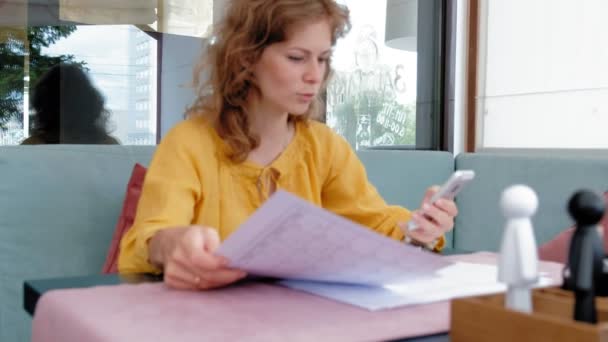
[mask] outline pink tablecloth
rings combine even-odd
[[[188,292],[169,290],[161,283],[135,285],[122,285],[48,291],[38,302],[33,324],[32,342],[61,341],[65,342],[80,341],[221,341],[247,340],[254,341],[352,341],[383,340],[417,336],[449,331],[449,302],[445,302],[373,312],[283,287],[265,284],[244,284],[210,292]],[[491,253],[476,253],[471,255],[453,256],[458,260],[484,263],[494,263],[495,255]],[[543,262],[540,268],[558,280],[561,270],[561,264]]]

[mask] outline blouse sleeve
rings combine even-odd
[[[374,186],[369,182],[364,166],[346,140],[336,134],[331,144],[333,152],[326,161],[330,167],[327,179],[323,186],[322,195],[323,206],[333,212],[372,229],[384,235],[397,240],[404,240],[404,234],[396,223],[409,221],[411,214],[409,210],[400,206],[388,205],[380,195]],[[435,246],[435,250],[441,249],[444,243],[443,236]]]
[[[160,230],[172,227],[190,225],[193,219],[195,205],[202,201],[201,182],[201,176],[196,158],[200,158],[200,154],[195,155],[189,147],[193,137],[177,127],[170,132],[158,146],[146,174],[134,224],[122,239],[118,266],[121,273],[157,273],[161,271],[149,263],[148,241],[154,234]]]

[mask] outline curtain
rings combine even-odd
[[[158,4],[158,0],[59,0],[59,18],[62,20],[88,24],[129,24],[138,25],[153,24],[157,19],[156,11]]]
[[[214,0],[164,0],[161,7],[162,9],[159,30],[165,33],[187,36],[200,37],[208,36],[213,20],[213,6]]]
[[[62,25],[65,21],[86,24],[153,24],[157,19],[156,11],[158,6],[158,0],[0,0],[0,27],[20,27],[29,26]]]
[[[27,0],[0,0],[0,27],[22,27],[27,26],[28,2]],[[32,6],[37,6],[36,1],[32,1]],[[43,5],[46,7],[46,4]]]
[[[215,0],[0,0],[0,28],[5,29],[9,27],[22,29],[28,26],[61,25],[68,23],[107,25],[120,24],[143,25],[151,25],[155,23],[154,28],[163,33],[197,37],[204,37],[209,35],[213,21],[214,4]],[[0,34],[0,42],[5,38]]]

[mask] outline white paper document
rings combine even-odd
[[[493,265],[487,265],[457,262],[438,271],[436,278],[429,278],[417,279],[407,283],[382,286],[368,286],[326,283],[295,280],[286,280],[279,282],[285,286],[361,307],[371,310],[377,310],[416,304],[424,304],[456,298],[505,292],[506,286],[497,281],[497,267]],[[551,278],[542,276],[536,286],[540,287],[552,285]]]
[[[455,263],[442,256],[390,239],[371,230],[316,206],[285,191],[277,191],[235,232],[226,239],[218,249],[218,253],[228,258],[232,267],[244,270],[251,274],[286,279],[279,284],[373,310],[398,306],[425,303],[469,295],[492,293],[504,290],[504,286],[497,282],[495,266]]]

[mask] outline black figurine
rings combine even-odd
[[[597,323],[597,311],[595,305],[595,297],[602,274],[604,253],[602,242],[597,231],[598,224],[604,214],[605,206],[603,198],[591,191],[583,190],[575,193],[571,198],[568,204],[568,211],[576,223],[576,228],[571,240],[566,270],[564,276],[564,288],[573,291],[575,296],[574,320],[592,323]]]

